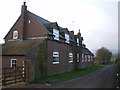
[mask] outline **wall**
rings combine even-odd
[[[27,14],[25,26],[24,34],[24,38],[28,38],[37,37],[43,37],[47,36],[47,33],[39,23],[38,25],[38,22],[34,20],[32,16],[31,15],[30,13],[29,15],[29,11]],[[29,22],[30,20],[30,24]]]
[[[48,40],[47,43],[47,50],[48,48],[47,57],[47,75],[52,75],[61,73],[70,71],[74,70],[75,66],[75,59],[74,62],[70,63],[69,64],[68,58],[69,54],[68,56],[69,53],[73,53],[73,51],[70,45],[58,42],[59,41],[54,41]],[[59,52],[59,62],[61,63],[57,64],[53,64],[53,52]]]
[[[10,67],[11,63],[11,59],[17,59],[17,66],[23,66],[23,61],[27,60],[26,59],[25,56],[2,56],[2,66],[3,68],[8,67]]]
[[[47,32],[43,29],[44,28],[40,26],[33,18],[29,13],[28,11],[26,14],[26,15],[24,23],[23,22],[23,15],[18,18],[18,19],[12,27],[8,33],[8,34],[5,40],[7,42],[9,40],[13,40],[13,33],[16,29],[18,32],[18,40],[22,40],[27,38],[38,37],[43,37],[47,36]],[[23,27],[24,25],[24,29],[23,31]],[[29,22],[30,20],[30,24]]]
[[[8,34],[5,41],[10,40],[14,39],[13,38],[13,33],[16,29],[18,32],[18,39],[21,39],[19,40],[23,39],[22,34],[23,36],[22,27],[23,29],[22,24],[22,20],[23,19],[19,18],[18,19],[13,26],[8,33]]]
[[[31,66],[33,67],[33,71],[29,71],[32,72],[34,72],[34,76],[33,74],[34,78],[38,78],[46,76],[46,62],[47,58],[46,45],[46,40],[44,39],[40,39],[39,41],[38,39],[38,44],[27,53],[27,58],[30,62]]]

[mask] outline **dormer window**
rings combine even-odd
[[[59,40],[59,31],[55,29],[53,29],[53,33],[54,37],[55,40]]]
[[[69,43],[70,43],[69,38],[69,34],[65,34],[65,37],[66,41],[64,42]]]
[[[13,39],[18,39],[18,31],[14,31],[13,34]]]
[[[79,46],[79,38],[77,38],[77,46]]]

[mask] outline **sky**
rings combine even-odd
[[[62,28],[67,28],[71,31],[72,29],[76,35],[79,29],[80,29],[81,34],[84,39],[84,41],[83,41],[86,45],[87,49],[88,47],[95,55],[96,50],[97,50],[102,47],[106,47],[108,49],[113,53],[117,53],[118,51],[118,1],[120,0],[1,0],[0,3],[0,32],[1,30],[0,37],[0,43],[4,43],[4,39],[3,41],[4,36],[5,36],[21,14],[21,5],[23,5],[23,2],[26,1],[27,9],[33,13],[37,14],[37,15],[42,17],[52,22],[57,22],[59,26],[64,27]]]

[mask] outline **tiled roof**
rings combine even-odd
[[[95,56],[94,55],[88,48],[85,48],[86,52],[86,54],[91,55]]]
[[[67,28],[61,28],[61,32],[68,34],[69,34],[69,32]]]

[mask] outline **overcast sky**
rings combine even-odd
[[[104,46],[114,53],[116,53],[118,50],[118,1],[120,0],[26,0],[27,3],[26,3],[28,10],[52,22],[58,22],[58,25],[65,28],[67,27],[70,31],[74,29],[75,35],[78,31],[79,28],[84,39],[84,42],[89,49],[90,49],[94,54],[96,50]],[[21,11],[21,6],[25,0],[1,0],[0,3],[0,32],[1,30],[0,37],[0,43],[4,43],[4,41],[3,39],[20,15]]]

